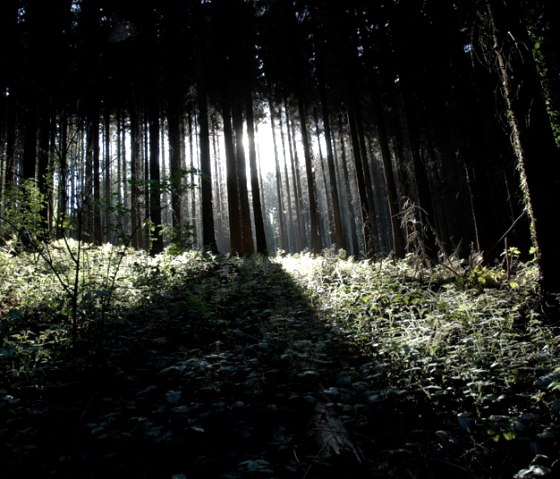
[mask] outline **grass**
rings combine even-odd
[[[431,268],[419,267],[413,256],[404,260],[360,261],[327,251],[319,256],[307,254],[245,259],[189,253],[151,258],[141,253],[109,247],[84,249],[76,298],[70,297],[57,276],[72,278],[74,273],[66,245],[53,245],[50,264],[37,254],[0,257],[0,458],[2,478],[39,474],[56,477],[237,478],[253,477],[288,478],[419,478],[444,477],[525,479],[559,474],[560,369],[558,328],[542,314],[534,264],[517,261],[507,267],[472,265],[456,260]],[[70,304],[74,298],[79,306],[77,340],[72,342]]]

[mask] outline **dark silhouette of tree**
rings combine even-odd
[[[206,69],[204,64],[203,51],[199,43],[203,41],[200,37],[203,33],[201,32],[198,39],[199,45],[197,53],[197,74],[198,82],[197,86],[199,117],[199,133],[200,153],[201,175],[202,173],[201,186],[202,216],[203,244],[204,249],[213,252],[218,252],[214,223],[211,163],[208,112],[208,96],[206,90]]]
[[[538,258],[542,276],[542,286],[546,292],[555,293],[560,292],[560,280],[557,275],[560,264],[560,247],[555,236],[556,222],[550,214],[550,207],[555,204],[560,186],[560,152],[555,141],[549,115],[526,28],[521,24],[522,12],[518,3],[514,1],[496,0],[486,0],[480,6],[492,39],[491,56],[500,79],[507,112],[507,118],[511,134],[512,144],[517,160],[517,169],[519,173],[525,208],[531,224],[531,231],[534,243],[538,250]]]
[[[45,235],[72,235],[95,242],[117,240],[157,253],[173,242],[209,250],[245,254],[309,249],[316,252],[332,244],[360,256],[418,253],[433,262],[454,252],[465,257],[475,250],[494,261],[509,244],[528,251],[532,229],[546,290],[555,292],[556,248],[552,214],[558,175],[558,21],[548,1],[481,0],[440,3],[430,0],[395,2],[304,0],[173,0],[144,2],[95,0],[6,0],[0,4],[0,34],[4,47],[0,55],[0,216],[24,179],[32,180],[46,199],[42,212]],[[504,95],[496,100],[497,85]]]

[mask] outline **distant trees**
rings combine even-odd
[[[167,244],[243,254],[337,247],[362,257],[420,252],[428,258],[481,251],[490,259],[498,257],[506,242],[528,250],[532,225],[547,289],[560,290],[553,278],[560,256],[555,245],[549,206],[554,203],[558,177],[558,107],[557,52],[558,24],[545,0],[535,3],[506,0],[389,2],[306,0],[176,0],[143,2],[94,0],[5,0],[0,4],[0,32],[3,47],[0,57],[0,192],[3,209],[12,197],[7,193],[31,178],[48,199],[42,213],[45,236],[71,234],[96,242],[125,241],[158,254]],[[496,98],[496,86],[500,84],[505,100]],[[4,223],[2,235],[12,234]]]

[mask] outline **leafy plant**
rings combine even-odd
[[[78,344],[71,358],[64,353],[71,341],[71,326],[55,318],[67,297],[55,278],[53,267],[67,283],[76,271],[68,250],[77,255],[78,242],[49,244],[51,266],[35,253],[0,254],[0,369],[0,419],[0,451],[10,472],[62,471],[77,477],[95,461],[96,471],[112,473],[134,465],[134,476],[165,475],[228,477],[409,477],[431,477],[443,468],[450,474],[460,469],[467,477],[527,477],[538,471],[556,474],[560,411],[559,331],[542,321],[535,264],[519,259],[509,279],[497,287],[467,285],[456,280],[468,266],[450,257],[448,264],[421,268],[415,260],[361,261],[330,250],[324,253],[242,258],[190,251],[175,256],[169,250],[159,256],[108,246],[81,244]],[[503,278],[504,264],[481,269],[477,274]],[[107,314],[104,335],[94,335],[99,316]],[[102,342],[104,356],[92,362],[92,347]],[[162,452],[157,455],[138,455],[138,450]],[[115,278],[111,291],[107,291],[107,277]]]

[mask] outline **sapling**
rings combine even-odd
[[[70,238],[61,227],[61,239],[56,242],[50,242],[42,224],[41,212],[46,202],[45,194],[41,193],[33,180],[25,180],[21,186],[13,191],[10,204],[5,208],[4,213],[0,220],[11,229],[18,243],[12,247],[16,253],[22,249],[37,254],[44,262],[53,274],[63,291],[69,305],[66,316],[71,326],[72,346],[75,350],[77,339],[80,298],[84,298],[87,292],[87,286],[85,282],[85,269],[84,264],[88,262],[85,256],[89,248],[83,238],[83,219],[85,214],[83,206],[76,212],[74,226],[67,224],[65,230],[71,231],[76,239]],[[102,316],[107,310],[111,301],[123,255],[119,254],[114,261],[112,257],[109,258],[103,289],[107,292],[104,296],[102,307]],[[65,274],[56,261],[55,253],[56,249],[62,249],[70,260],[72,267],[69,274]],[[125,238],[129,244],[131,238]]]

